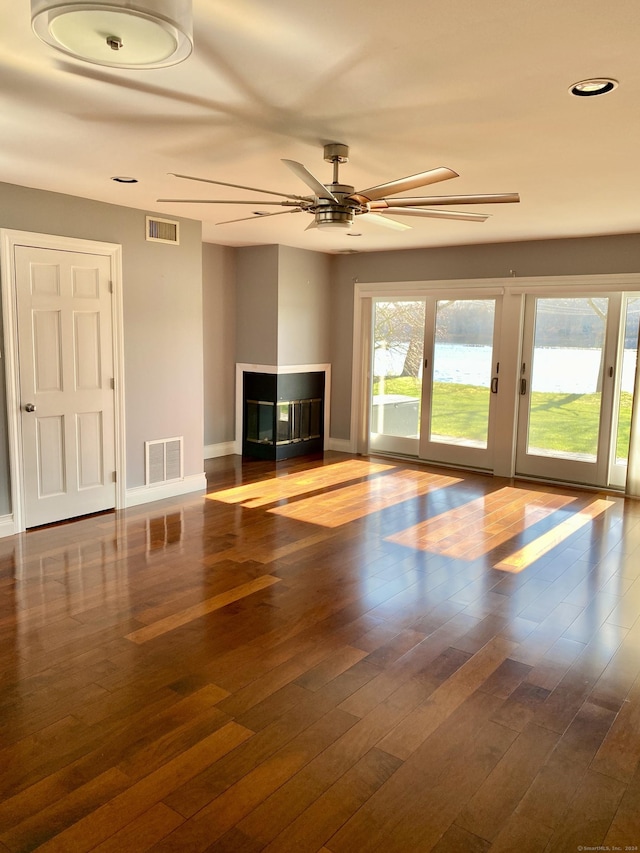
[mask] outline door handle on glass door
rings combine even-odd
[[[498,377],[493,377],[491,381],[491,393],[496,394],[497,394],[498,390],[498,385],[499,381]]]
[[[523,377],[521,378],[520,387],[520,393],[521,395],[525,395],[527,391],[527,383],[526,379]]]

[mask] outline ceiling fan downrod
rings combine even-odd
[[[339,143],[329,143],[324,145],[324,160],[333,164],[333,184],[339,184],[338,172],[340,164],[348,162],[349,158],[349,146]]]

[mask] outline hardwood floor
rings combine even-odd
[[[229,457],[206,463],[210,492],[29,532],[0,542],[0,851],[215,851],[219,853],[372,853],[626,850],[640,846],[640,504],[615,496],[501,480],[380,459],[328,454],[323,458],[272,464]]]

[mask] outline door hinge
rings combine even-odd
[[[108,284],[109,293],[113,295],[114,289],[113,281],[111,279]]]
[[[115,390],[115,378],[112,377],[110,380],[110,386],[111,390]]]
[[[112,474],[112,481],[113,483],[117,483],[117,471],[113,471]]]

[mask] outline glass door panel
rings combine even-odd
[[[380,299],[373,302],[373,324],[372,369],[369,446],[372,451],[383,451],[417,456],[419,443],[424,349],[425,300],[386,300]]]
[[[491,468],[491,446],[490,437],[494,394],[498,391],[498,365],[494,357],[494,338],[496,326],[497,303],[495,299],[433,299],[433,314],[428,322],[427,347],[432,353],[425,381],[425,399],[429,400],[423,419],[425,424],[421,446],[421,456],[426,459],[487,469]]]
[[[608,334],[611,297],[586,296],[582,297],[541,298],[529,297],[525,317],[525,336],[521,369],[519,425],[516,473],[590,484],[601,484],[605,476],[610,430],[610,410],[615,357]]]

